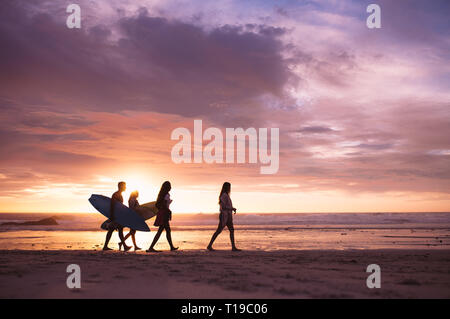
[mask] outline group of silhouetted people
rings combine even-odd
[[[158,252],[154,248],[164,230],[166,231],[166,237],[172,251],[179,249],[173,245],[172,241],[170,223],[172,216],[172,212],[169,207],[172,202],[169,193],[171,189],[171,185],[169,181],[165,181],[162,185],[157,198],[156,203],[157,212],[154,225],[159,227],[157,232],[149,248],[145,252]],[[119,250],[124,249],[125,252],[129,250],[133,247],[126,245],[126,241],[131,235],[135,251],[142,249],[137,246],[135,235],[137,230],[131,229],[125,237],[123,231],[124,226],[120,225],[115,219],[115,203],[119,202],[123,204],[123,198],[122,194],[126,189],[126,182],[119,182],[117,191],[111,196],[110,217],[102,226],[107,232],[106,238],[103,250],[112,250],[108,245],[113,232],[117,229],[120,239]],[[219,217],[219,223],[217,229],[213,235],[207,248],[210,252],[214,250],[212,246],[215,240],[225,227],[226,225],[230,232],[230,238],[233,251],[241,251],[236,247],[234,238],[233,213],[236,213],[236,208],[234,208],[230,197],[231,185],[229,182],[225,182],[222,187],[219,197],[220,212]],[[140,208],[139,203],[137,199],[139,195],[138,191],[133,191],[130,195],[128,203],[130,209],[138,212]]]

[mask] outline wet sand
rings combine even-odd
[[[237,247],[252,251],[301,250],[340,250],[363,249],[450,249],[450,229],[448,225],[444,228],[385,228],[343,227],[304,228],[293,226],[280,226],[269,228],[265,226],[245,226],[237,225],[235,233]],[[48,230],[11,230],[0,233],[0,250],[97,250],[104,245],[106,231],[70,231]],[[204,227],[199,229],[175,226],[172,233],[173,241],[176,246],[180,246],[184,250],[198,250],[206,248],[216,227]],[[136,237],[138,246],[148,248],[151,243],[156,232],[153,227],[151,233],[137,232]],[[228,249],[230,245],[229,234],[225,229],[222,234],[218,237],[214,245],[217,249]],[[164,250],[169,248],[164,233],[155,247]],[[119,239],[117,233],[111,237],[110,247],[117,250]],[[132,245],[131,239],[127,240],[128,245]]]
[[[210,252],[202,250],[189,250],[148,254],[144,252],[109,252],[82,250],[45,251],[41,250],[0,250],[0,298],[7,298],[450,298],[450,250],[396,250],[294,250],[233,252],[225,250]],[[66,267],[70,264],[78,264],[81,268],[81,289],[68,289],[66,285]],[[367,276],[366,269],[368,264],[378,264],[381,268],[381,289],[369,289],[366,285]]]

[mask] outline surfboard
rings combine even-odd
[[[151,231],[148,226],[145,222],[144,218],[131,209],[119,202],[115,202],[114,214],[115,216],[115,221],[124,227],[128,227],[132,229],[147,232]],[[110,219],[110,211],[111,199],[105,196],[93,194],[89,199],[89,201],[96,210],[106,217]]]
[[[152,202],[145,203],[141,205],[140,205],[138,213],[146,220],[156,216],[158,210],[155,205],[156,203],[156,201],[152,201]]]

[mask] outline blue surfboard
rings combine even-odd
[[[116,201],[114,209],[115,221],[119,224],[125,227],[128,227],[132,229],[147,232],[151,231],[150,230],[144,219],[133,210],[127,207],[121,203]],[[93,194],[89,199],[89,201],[95,209],[105,216],[105,217],[110,218],[110,212],[111,198],[101,195],[97,195]]]

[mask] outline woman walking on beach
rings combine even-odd
[[[136,190],[131,193],[128,201],[129,207],[130,208],[135,211],[139,214],[139,210],[140,206],[138,201],[137,199],[140,193]],[[141,250],[141,248],[137,246],[135,237],[136,231],[137,230],[132,229],[131,228],[129,232],[124,238],[124,242],[131,236],[135,251],[140,250]],[[119,243],[119,250],[121,250],[122,244],[123,243]]]
[[[153,248],[158,240],[163,230],[166,230],[166,237],[168,242],[170,246],[171,251],[177,250],[179,248],[173,246],[171,235],[171,231],[169,222],[171,218],[172,213],[169,207],[172,201],[170,197],[169,191],[171,190],[171,185],[169,181],[165,181],[162,185],[156,202],[156,206],[158,209],[158,211],[154,225],[159,227],[157,232],[150,247],[146,252],[159,252]]]
[[[219,234],[221,233],[225,226],[227,226],[229,230],[230,234],[230,239],[233,251],[240,251],[235,244],[234,233],[234,229],[232,217],[232,212],[236,213],[236,208],[233,207],[232,202],[230,196],[231,189],[231,185],[229,182],[225,182],[222,187],[219,197],[220,212],[219,217],[219,223],[218,227],[216,231],[213,235],[209,244],[206,248],[210,251],[213,251],[212,245]]]

